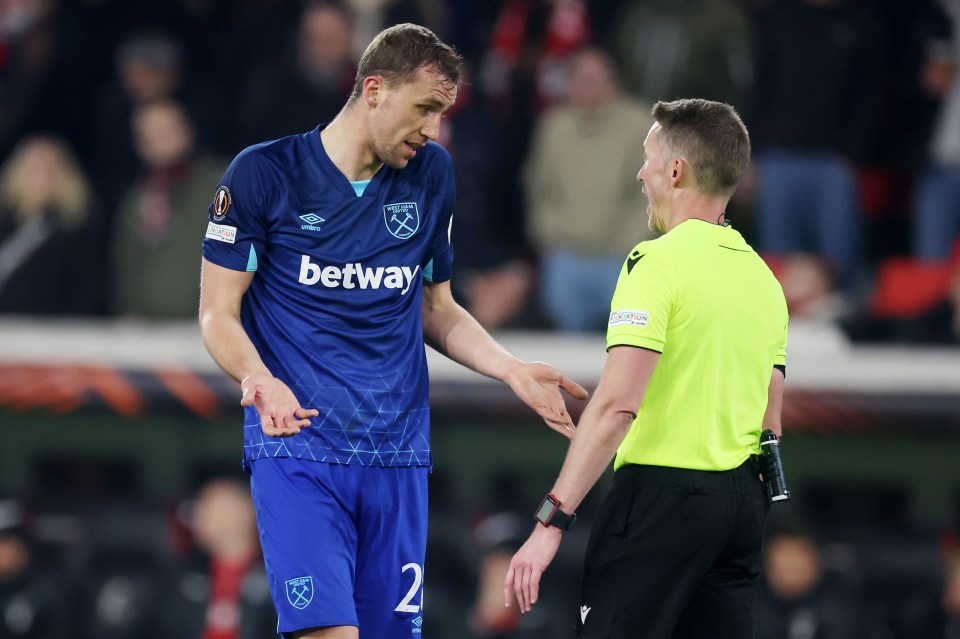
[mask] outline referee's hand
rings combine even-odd
[[[291,390],[283,382],[267,373],[258,372],[250,375],[241,380],[242,397],[241,406],[254,406],[258,412],[264,434],[273,437],[288,437],[298,434],[302,428],[310,426],[309,418],[319,415],[317,409],[303,409]]]
[[[516,598],[521,613],[530,612],[538,599],[540,579],[555,556],[561,540],[562,533],[558,528],[551,526],[544,526],[538,523],[530,537],[512,558],[504,583],[504,596],[505,606],[509,608],[512,598]]]

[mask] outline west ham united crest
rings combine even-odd
[[[311,603],[313,598],[314,589],[311,575],[288,580],[285,583],[287,600],[293,607],[301,610]]]
[[[220,185],[216,191],[213,203],[213,219],[218,222],[224,220],[232,202],[232,197],[229,189],[226,186]]]
[[[407,239],[413,235],[419,228],[420,219],[417,204],[413,202],[387,204],[383,207],[384,213],[384,220],[388,231],[394,236],[402,240]]]

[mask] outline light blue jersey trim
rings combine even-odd
[[[423,276],[428,282],[433,282],[433,266],[434,262],[432,258],[426,266],[422,271]]]
[[[351,181],[350,183],[358,197],[362,196],[363,192],[364,192],[366,187],[370,184],[371,180],[367,179],[368,180]]]
[[[252,272],[257,270],[258,266],[258,262],[256,253],[253,244],[251,244],[246,269],[247,272]]]

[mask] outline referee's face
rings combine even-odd
[[[371,130],[373,149],[377,157],[386,165],[396,169],[403,169],[416,154],[427,142],[439,138],[442,116],[454,105],[458,89],[434,68],[424,67],[419,69],[412,81],[391,85],[384,83],[381,87],[378,101],[371,119]]]
[[[670,183],[667,177],[667,160],[666,151],[660,137],[660,123],[654,123],[644,141],[645,161],[637,176],[637,180],[643,184],[642,190],[646,194],[648,202],[647,206],[648,224],[651,231],[662,233],[666,231],[665,221],[666,215],[665,206],[667,189]]]

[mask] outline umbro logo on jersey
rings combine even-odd
[[[325,219],[314,213],[303,214],[297,217],[306,223],[300,227],[305,230],[317,231],[321,230],[320,224],[324,224]]]
[[[365,289],[401,289],[400,294],[404,295],[408,292],[413,281],[420,268],[419,264],[412,269],[407,266],[365,267],[359,262],[346,264],[342,266],[331,265],[323,266],[313,263],[308,255],[302,255],[298,282],[310,286],[319,283],[326,288]]]

